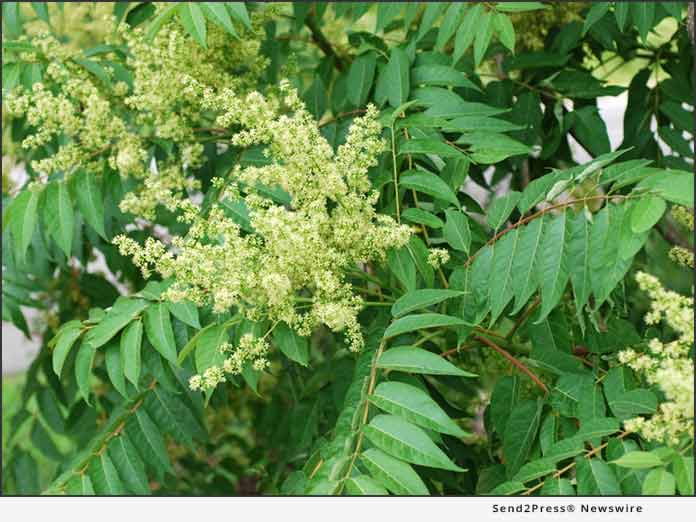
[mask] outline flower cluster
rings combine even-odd
[[[655,276],[640,272],[636,276],[639,287],[651,297],[651,310],[645,317],[646,324],[653,325],[663,321],[679,335],[676,340],[666,343],[656,339],[651,339],[648,345],[649,351],[643,354],[631,349],[619,352],[619,360],[644,377],[649,384],[658,386],[665,395],[666,401],[661,404],[657,413],[650,418],[638,417],[625,422],[627,430],[639,432],[647,440],[664,441],[675,446],[683,435],[693,438],[694,432],[694,370],[693,359],[688,355],[694,343],[693,299],[664,289]]]
[[[114,240],[123,255],[131,255],[147,276],[151,270],[175,281],[166,294],[171,300],[188,299],[199,304],[211,304],[217,312],[236,306],[250,319],[266,317],[274,321],[283,321],[303,336],[322,323],[332,330],[345,332],[351,349],[360,350],[363,340],[357,317],[362,303],[345,280],[345,271],[359,263],[384,258],[387,250],[405,245],[410,235],[409,226],[397,224],[391,217],[377,214],[374,207],[379,193],[372,191],[367,170],[376,164],[383,147],[376,109],[370,106],[365,116],[354,120],[345,143],[335,152],[321,134],[317,125],[287,82],[281,82],[279,96],[265,96],[257,92],[239,96],[232,88],[217,94],[210,88],[205,91],[204,105],[219,113],[216,125],[238,129],[231,141],[237,147],[263,146],[269,162],[262,166],[234,167],[226,179],[215,180],[221,192],[221,201],[207,213],[188,199],[180,201],[181,220],[191,225],[185,237],[174,237],[170,248],[150,238],[143,247],[123,235]],[[237,204],[248,211],[250,233],[223,210],[231,204]],[[289,197],[290,203],[278,203],[267,196],[269,187],[280,187]],[[241,369],[234,357],[222,369],[235,373]],[[215,379],[202,376],[200,386]]]
[[[677,263],[683,266],[694,268],[694,251],[680,246],[673,246],[669,254],[671,259]],[[680,206],[675,206],[672,210],[672,215],[676,221],[689,230],[693,232],[694,230],[694,218],[691,210]]]

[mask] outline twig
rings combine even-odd
[[[522,363],[508,352],[485,337],[475,336],[476,339],[494,350],[510,361],[514,366],[524,373],[540,388],[544,391],[545,395],[548,395],[548,389],[544,383]]]
[[[318,26],[313,16],[307,16],[304,21],[306,25],[312,34],[312,38],[317,45],[327,57],[331,57],[334,59],[336,67],[341,72],[345,70],[344,62],[336,52],[331,44]]]
[[[509,340],[519,327],[528,319],[531,314],[539,305],[541,301],[541,299],[538,295],[537,298],[518,319],[511,329],[504,337]]]

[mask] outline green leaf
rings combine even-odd
[[[410,465],[387,454],[375,448],[371,448],[361,453],[360,457],[361,461],[373,477],[388,490],[394,494],[399,495],[428,495],[429,491],[418,475]]]
[[[179,18],[186,31],[190,35],[203,47],[207,47],[206,36],[206,21],[200,6],[194,2],[187,2],[180,5],[178,11]]]
[[[52,364],[55,374],[60,377],[66,359],[72,347],[81,334],[81,325],[78,324],[73,327],[63,330],[57,335],[57,340],[52,355]]]
[[[517,205],[521,197],[521,192],[511,191],[503,197],[499,197],[495,199],[488,209],[487,220],[488,224],[496,231],[506,222]]]
[[[635,233],[641,233],[650,229],[660,220],[666,209],[666,202],[661,198],[654,196],[650,196],[640,200],[632,209],[631,214],[631,230]]]
[[[540,496],[573,496],[576,494],[573,486],[569,479],[549,477],[545,479],[544,484],[540,492]]]
[[[629,17],[629,13],[631,8],[631,4],[627,2],[615,2],[614,7],[614,12],[617,24],[620,31],[624,31]]]
[[[542,406],[542,401],[527,400],[516,405],[512,410],[506,424],[503,439],[503,453],[505,457],[506,472],[509,478],[515,476],[527,458],[538,431]]]
[[[42,389],[37,393],[36,397],[41,415],[44,420],[52,430],[58,433],[62,433],[65,428],[65,424],[61,410],[56,396],[52,389],[47,387]]]
[[[388,491],[368,476],[364,475],[358,475],[352,477],[347,480],[344,487],[348,495],[367,495],[371,496],[378,495],[388,495]]]
[[[209,368],[215,366],[221,366],[225,359],[225,354],[220,351],[220,347],[227,339],[227,330],[226,326],[222,324],[218,324],[209,329],[205,330],[198,339],[196,349],[194,356],[196,370],[200,375]]]
[[[165,443],[160,431],[147,413],[143,408],[139,408],[135,413],[135,417],[126,426],[126,432],[142,459],[154,470],[161,475],[164,472],[172,472],[170,465]]]
[[[387,257],[388,265],[391,271],[407,291],[411,291],[415,289],[416,285],[416,268],[407,247],[402,247],[398,249],[391,249],[388,253]]]
[[[251,30],[252,28],[250,19],[247,10],[246,6],[244,2],[225,2],[225,6],[226,5],[232,17],[236,20],[244,25],[247,29]]]
[[[126,387],[123,369],[121,362],[120,347],[118,342],[113,341],[107,345],[105,352],[105,363],[108,376],[115,388],[122,396],[127,397]]]
[[[459,318],[441,314],[433,313],[425,313],[423,314],[416,314],[402,317],[393,322],[387,329],[384,334],[384,339],[394,337],[409,332],[427,328],[465,326],[469,324]]]
[[[309,343],[307,338],[299,335],[284,323],[279,323],[274,330],[273,335],[275,341],[282,353],[292,360],[306,367],[309,361]]]
[[[384,71],[386,76],[387,88],[387,97],[390,105],[396,108],[407,101],[410,89],[409,60],[406,52],[398,48],[393,48],[388,62]]]
[[[483,164],[490,164],[497,163],[512,156],[528,154],[531,149],[526,145],[504,134],[480,131],[464,133],[457,141],[457,143],[471,144],[470,153],[472,161]]]
[[[462,251],[468,254],[470,249],[471,239],[471,233],[469,227],[468,218],[463,212],[449,209],[445,210],[446,220],[443,230],[443,238],[456,250]]]
[[[377,7],[376,32],[380,32],[386,28],[392,20],[399,16],[402,8],[402,4],[398,2],[379,2]]]
[[[637,2],[631,4],[631,17],[637,27],[642,40],[645,42],[649,31],[653,27],[655,16],[655,3],[651,2]]]
[[[612,461],[611,463],[623,467],[634,469],[641,469],[650,468],[663,465],[663,463],[659,456],[651,452],[639,451],[632,451],[623,454],[620,458]]]
[[[588,32],[590,28],[600,20],[609,10],[611,4],[608,2],[593,2],[585,18],[583,29],[583,36]]]
[[[121,495],[125,494],[125,490],[118,473],[107,451],[103,451],[99,454],[91,459],[88,471],[94,490],[97,495]]]
[[[541,307],[536,323],[541,322],[559,302],[564,292],[570,276],[568,265],[567,252],[568,233],[567,214],[564,212],[545,223],[543,237],[540,247],[539,278],[541,282],[541,296],[542,300]]]
[[[362,107],[366,103],[374,78],[376,66],[376,56],[374,52],[367,52],[355,58],[349,70],[347,80],[348,99],[355,107]]]
[[[622,494],[621,488],[611,467],[605,462],[598,458],[588,459],[584,457],[576,457],[576,471],[577,489],[579,495],[601,495],[608,496],[615,495],[617,496]]]
[[[230,34],[235,37],[239,36],[233,24],[228,11],[223,3],[213,2],[205,2],[200,5],[208,13],[208,18],[225,29]]]
[[[170,318],[169,311],[164,303],[157,304],[152,304],[145,309],[144,318],[144,325],[147,336],[153,346],[164,358],[176,365],[177,357],[176,344]]]
[[[512,52],[514,53],[516,37],[514,28],[508,16],[502,13],[495,13],[494,25],[498,38],[503,45]]]
[[[454,34],[459,24],[464,7],[464,4],[456,2],[451,2],[447,8],[438,31],[435,47],[436,51],[440,52],[444,51],[446,46],[449,42]]]
[[[146,41],[151,42],[154,37],[159,31],[163,24],[175,15],[177,11],[180,7],[178,3],[168,6],[160,12],[150,24],[147,29],[145,35]]]
[[[199,319],[198,307],[190,301],[181,301],[175,302],[167,301],[167,306],[172,315],[184,323],[196,329],[200,329],[201,327]]]
[[[637,389],[628,391],[609,400],[609,405],[612,411],[617,418],[625,419],[640,414],[651,414],[655,412],[657,408],[657,397],[652,391],[644,389]]]
[[[9,209],[9,216],[7,219],[15,244],[15,251],[18,259],[23,260],[31,242],[34,230],[38,220],[38,204],[40,196],[40,191],[32,188],[26,188],[13,200]]]
[[[495,5],[495,10],[503,12],[520,12],[536,10],[542,9],[546,9],[549,7],[541,2],[500,2]]]
[[[86,473],[73,475],[73,478],[68,481],[66,485],[66,492],[70,495],[80,496],[95,495],[94,488],[90,476]]]
[[[527,489],[523,483],[516,481],[507,481],[495,487],[488,495],[503,496],[514,495],[523,491]]]
[[[75,227],[75,223],[74,212],[68,188],[65,182],[61,181],[57,181],[49,184],[46,190],[46,199],[44,213],[46,225],[58,245],[67,257],[71,257],[72,240]]]
[[[373,418],[369,424],[363,428],[365,436],[377,447],[383,451],[408,462],[419,465],[454,471],[465,471],[453,463],[441,449],[437,447],[430,437],[420,428],[399,417],[392,415],[379,414]]]
[[[443,158],[454,157],[458,157],[462,156],[462,152],[447,144],[437,139],[423,138],[416,138],[408,140],[399,147],[398,155],[409,154],[430,154],[442,157]]]
[[[516,275],[511,280],[511,287],[515,302],[512,314],[515,314],[525,306],[531,296],[536,290],[539,284],[537,276],[538,259],[543,233],[544,216],[533,221],[519,232],[518,242],[511,272]]]
[[[141,348],[143,327],[141,319],[139,319],[130,323],[123,332],[120,338],[120,347],[121,365],[125,376],[137,389],[141,371]]]
[[[446,123],[443,127],[446,132],[472,132],[479,131],[489,133],[496,133],[512,131],[523,129],[525,127],[497,118],[473,116],[461,116],[453,119]]]
[[[602,437],[610,435],[619,431],[620,427],[618,420],[614,418],[596,418],[585,422],[583,422],[575,437],[584,440],[588,440]]]
[[[467,50],[472,43],[476,34],[476,30],[480,19],[484,12],[484,8],[482,4],[476,4],[469,8],[464,17],[456,33],[454,46],[454,50],[452,56],[452,63],[456,64]]]
[[[506,424],[510,416],[510,413],[519,399],[520,387],[520,379],[516,376],[503,376],[497,382],[493,390],[488,410],[493,427],[502,438]],[[488,428],[488,422],[486,422]]]
[[[655,173],[642,181],[635,187],[634,191],[645,190],[649,190],[656,193],[668,201],[689,207],[694,209],[694,197],[693,193],[694,177],[693,173],[681,170],[666,170],[659,173]]]
[[[84,170],[80,170],[70,179],[73,180],[73,191],[76,195],[78,209],[86,221],[103,239],[107,240],[104,225],[104,205],[101,184],[97,176]]]
[[[672,462],[673,472],[679,492],[683,495],[694,495],[694,457],[676,456]]]
[[[399,298],[391,307],[392,316],[399,317],[419,309],[425,308],[449,299],[461,296],[465,293],[457,290],[434,289],[420,289],[408,293]]]
[[[85,335],[85,342],[89,343],[95,348],[101,347],[114,337],[119,331],[127,325],[147,307],[147,301],[140,299],[136,299],[124,298],[117,301],[107,313],[105,317],[93,328]]]
[[[479,66],[489,46],[493,33],[494,25],[493,20],[493,16],[490,12],[486,12],[481,15],[479,19],[474,42],[474,63],[475,67]]]
[[[96,353],[96,348],[87,342],[83,342],[80,346],[77,353],[75,361],[75,377],[80,394],[88,404],[90,404],[89,400],[90,388],[90,378],[95,355]]]
[[[320,119],[326,110],[327,102],[327,95],[326,88],[320,77],[317,76],[303,96],[304,101],[307,108],[314,117],[318,120]]]
[[[589,299],[591,289],[590,282],[590,270],[589,261],[591,253],[589,248],[590,232],[590,224],[584,212],[578,212],[573,218],[568,221],[569,231],[567,248],[568,258],[572,261],[569,265],[571,279],[575,301],[576,312],[580,313]]]
[[[400,187],[411,189],[454,204],[459,208],[459,202],[455,194],[445,181],[441,178],[430,172],[419,170],[409,170],[401,174],[399,181]]]
[[[207,433],[203,425],[188,403],[185,395],[169,393],[162,388],[156,386],[146,398],[145,403],[146,410],[162,432],[167,434],[179,443],[184,444],[190,449],[195,451],[194,438],[205,441]]]
[[[150,495],[150,490],[144,465],[135,447],[123,432],[120,435],[113,438],[109,444],[108,451],[114,466],[127,489],[132,493],[138,495]]]
[[[422,224],[435,229],[444,227],[444,223],[435,215],[427,211],[417,208],[412,207],[403,211],[401,215],[402,219],[415,223]]]
[[[474,377],[474,374],[461,370],[438,355],[423,349],[410,346],[400,346],[389,349],[383,352],[377,362],[378,368],[414,373],[436,375],[449,375],[465,377]]]
[[[643,482],[642,489],[642,495],[652,495],[671,496],[675,495],[676,483],[674,476],[664,468],[657,468],[650,471],[646,476]]]
[[[467,434],[456,424],[449,417],[431,397],[421,389],[411,385],[394,381],[380,383],[369,398],[371,402],[384,411],[401,417],[421,427],[458,437],[463,437]]]
[[[536,460],[524,464],[512,479],[514,481],[525,482],[546,476],[557,471],[556,466],[557,461],[555,459],[547,458],[544,458]]]
[[[490,324],[493,324],[513,297],[512,281],[516,276],[512,270],[514,260],[517,256],[516,251],[519,233],[518,229],[513,229],[500,239],[491,247],[493,251],[492,268],[492,275],[489,290],[489,297],[491,317]]]
[[[420,84],[447,87],[462,87],[477,90],[481,89],[469,80],[464,73],[446,65],[430,64],[432,65],[424,65],[411,69],[411,82],[414,86]]]

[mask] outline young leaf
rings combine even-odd
[[[377,367],[385,369],[414,373],[436,375],[450,375],[464,377],[475,377],[476,375],[462,370],[458,368],[438,355],[423,349],[410,346],[402,346],[392,348],[383,352],[377,362]]]
[[[493,19],[493,15],[489,12],[484,12],[480,17],[478,27],[476,27],[476,32],[474,44],[474,60],[475,68],[479,66],[487,50],[491,40],[494,28]]]
[[[148,339],[156,350],[166,359],[171,362],[176,364],[177,358],[176,344],[170,318],[169,311],[164,303],[152,304],[145,309],[144,318],[144,324]]]
[[[441,433],[445,433],[457,437],[463,437],[467,434],[456,424],[447,415],[429,395],[419,388],[408,384],[394,381],[380,383],[369,398],[371,402],[384,411],[401,417],[417,425]]]
[[[456,33],[455,39],[454,50],[452,56],[452,63],[456,64],[472,43],[476,34],[476,29],[479,23],[480,18],[484,12],[484,5],[477,3],[468,9]]]
[[[373,477],[387,489],[394,494],[399,495],[428,495],[429,491],[419,476],[410,465],[383,452],[375,448],[371,448],[361,453],[360,457],[361,461]]]
[[[419,465],[454,471],[465,471],[450,460],[447,456],[422,429],[395,415],[378,414],[369,424],[363,428],[365,436],[377,447],[383,451],[405,461]]]

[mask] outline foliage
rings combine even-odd
[[[112,3],[105,18],[103,4],[3,3],[3,319],[41,340],[41,350],[16,389],[12,408],[3,407],[3,492],[65,494],[631,495],[693,493],[693,344],[691,264],[693,268],[693,55],[682,2],[314,3],[274,4],[232,2]],[[621,143],[612,145],[597,98],[628,96]],[[31,327],[24,314],[29,307],[41,315]],[[575,145],[590,159],[578,163]]]

